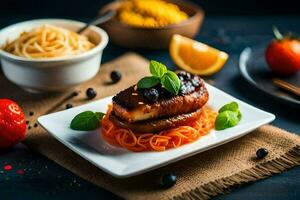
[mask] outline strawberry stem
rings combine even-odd
[[[283,38],[283,36],[280,32],[276,26],[273,26],[272,31],[273,29],[273,34],[274,34],[276,39],[278,40],[282,40]]]

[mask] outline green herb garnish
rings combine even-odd
[[[241,119],[242,115],[240,111],[239,110],[238,104],[235,102],[231,102],[221,107],[218,112],[220,112],[219,113],[215,121],[215,129],[218,130],[223,130],[232,127],[236,126]]]
[[[150,62],[150,72],[153,76],[143,78],[137,83],[137,87],[145,89],[150,88],[158,84],[161,84],[163,88],[164,88],[171,93],[175,95],[177,95],[180,89],[181,85],[180,79],[178,78],[177,74],[167,69],[167,67],[163,64],[153,60],[151,61]]]
[[[221,113],[224,111],[228,110],[236,112],[240,109],[239,108],[237,102],[232,102],[227,104],[226,104],[220,108],[218,112]]]
[[[215,126],[216,130],[221,130],[229,128],[234,126],[238,124],[239,120],[237,113],[238,112],[234,112],[228,110],[221,113],[219,113],[217,117],[215,122]]]
[[[80,113],[73,118],[71,122],[70,128],[74,130],[87,131],[93,130],[97,129],[100,125],[100,121],[104,116],[106,114],[99,112],[86,111],[81,113]]]
[[[168,71],[166,66],[163,64],[159,62],[152,60],[150,62],[150,73],[154,76],[160,78],[162,78],[165,73],[167,73],[167,71]]]
[[[137,85],[139,89],[140,88],[150,88],[160,83],[160,79],[158,77],[152,76],[150,77],[145,77],[140,80]]]
[[[181,84],[180,80],[177,75],[177,74],[171,71],[168,71],[168,72],[164,74],[161,80],[161,83],[163,87],[171,93],[177,95],[180,89]]]

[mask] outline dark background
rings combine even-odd
[[[290,30],[300,34],[300,0],[271,1],[255,0],[192,0],[204,8],[206,15],[203,26],[196,39],[229,53],[230,57],[224,68],[210,79],[215,80],[215,86],[228,93],[254,106],[275,114],[277,118],[272,124],[300,135],[299,118],[299,110],[287,106],[262,93],[245,81],[240,75],[238,68],[238,59],[241,51],[248,46],[264,45],[273,38],[271,30],[272,25],[277,25],[283,32]],[[52,199],[90,199],[117,199],[115,195],[84,180],[36,152],[32,151],[21,144],[19,144],[13,148],[0,152],[0,200],[11,199],[15,200]],[[0,0],[0,28],[11,24],[29,19],[50,17],[78,19],[84,21],[94,17],[101,6],[109,2],[108,0]],[[235,189],[229,194],[216,197],[215,200],[280,200],[285,199],[290,200],[299,199],[300,193],[300,166],[270,178],[245,185]],[[166,49],[157,51],[136,51],[148,59],[158,60],[171,66],[172,62]],[[129,50],[110,43],[104,52],[103,61],[104,63],[123,54]],[[2,167],[8,163],[14,166],[14,170],[4,173]],[[25,169],[26,173],[22,175],[17,175],[15,169]]]
[[[22,16],[51,17],[67,17],[72,18],[81,17],[88,18],[96,15],[99,8],[106,3],[111,2],[108,0],[1,0],[0,9],[0,15],[15,15]],[[216,0],[193,0],[193,2],[197,3],[203,7],[207,15],[300,15],[300,0],[271,1],[255,0],[222,0],[224,1]]]

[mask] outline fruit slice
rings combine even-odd
[[[172,58],[175,64],[179,67],[185,70],[194,74],[203,75],[211,75],[217,72],[223,67],[226,62],[228,58],[228,54],[209,46],[205,44],[182,36],[175,33],[172,38],[170,45],[169,51]]]

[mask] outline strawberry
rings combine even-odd
[[[270,68],[274,73],[285,76],[294,74],[300,70],[300,40],[290,34],[285,35],[287,36],[282,36],[281,34],[276,27],[273,27],[273,31],[276,38],[269,44],[266,50],[265,54],[266,60]]]
[[[25,138],[26,128],[26,123],[23,111],[21,109],[14,101],[7,99],[0,99],[0,149],[6,148],[16,144]]]

